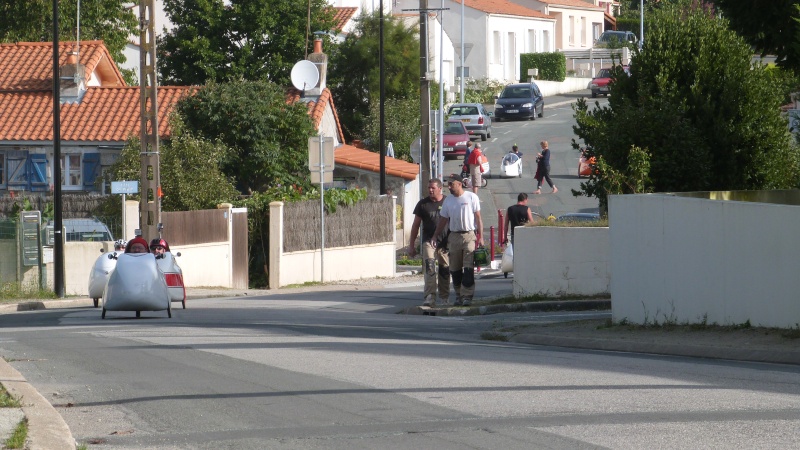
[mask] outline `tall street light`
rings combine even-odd
[[[460,102],[464,104],[464,49],[465,51],[464,44],[464,0],[461,0],[461,15],[460,20],[461,24],[460,48],[461,46],[460,61],[461,65],[460,72]]]
[[[54,154],[53,161],[54,177],[53,182],[54,192],[54,291],[57,297],[61,298],[65,297],[65,279],[64,272],[65,266],[63,236],[62,194],[61,183],[62,172],[61,168],[60,104],[59,44],[59,21],[58,0],[53,0],[53,142]]]
[[[640,34],[639,43],[638,47],[641,52],[642,48],[644,37],[644,19],[643,4],[644,0],[640,0]]]

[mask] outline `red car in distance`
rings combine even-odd
[[[587,88],[591,90],[591,97],[594,98],[601,94],[608,96],[610,92],[610,84],[612,80],[613,68],[602,68],[590,82],[587,87]],[[629,68],[628,66],[622,66],[624,71],[628,75],[630,75]]]
[[[443,140],[443,147],[442,145],[444,159],[453,158],[466,155],[467,143],[470,139],[470,137],[463,123],[459,120],[448,120],[444,123]]]

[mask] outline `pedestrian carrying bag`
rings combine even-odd
[[[501,263],[501,271],[505,273],[513,272],[513,245],[509,244],[504,251],[502,256]]]
[[[484,173],[489,171],[490,169],[488,157],[484,156],[486,155],[481,155],[480,160],[480,169],[481,173]]]
[[[475,266],[484,266],[488,265],[489,257],[489,253],[485,247],[481,246],[474,251],[473,259]]]

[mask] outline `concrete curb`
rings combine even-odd
[[[43,449],[49,450],[76,449],[76,443],[66,422],[50,403],[32,386],[28,383],[22,375],[8,363],[0,357],[0,381],[10,394],[21,401],[23,412],[28,421],[28,432],[26,448],[34,450]]]
[[[406,308],[403,313],[411,315],[461,316],[485,315],[512,312],[532,312],[565,311],[608,310],[611,308],[611,300],[564,300],[562,301],[548,301],[490,305],[478,305],[466,307],[460,307],[456,306],[427,308],[416,306]]]
[[[509,341],[513,342],[536,345],[595,350],[641,353],[649,354],[717,359],[752,362],[800,365],[800,351],[776,351],[753,349],[731,348],[711,346],[642,342],[616,339],[612,337],[598,338],[584,338],[531,333],[524,333],[517,335],[509,336]]]

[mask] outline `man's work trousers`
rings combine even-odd
[[[453,232],[449,234],[448,241],[450,264],[450,270],[457,298],[468,299],[472,299],[475,290],[474,263],[473,259],[476,246],[476,237],[474,232],[470,231],[465,233]]]
[[[424,277],[424,299],[430,295],[435,299],[438,291],[438,297],[440,301],[445,302],[449,299],[449,286],[450,278],[448,253],[446,248],[435,248],[431,246],[429,242],[422,242],[422,250]]]

